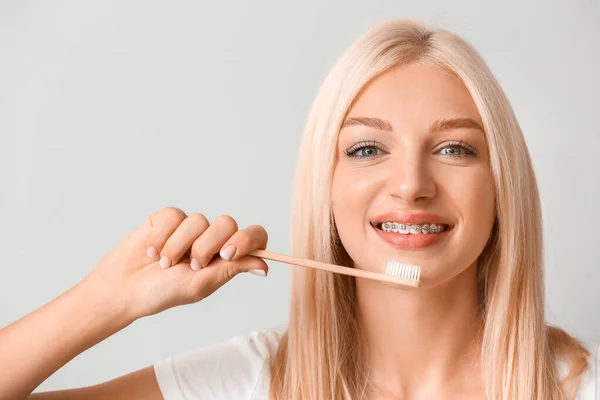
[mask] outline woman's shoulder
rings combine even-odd
[[[233,400],[249,400],[263,398],[267,395],[270,378],[270,366],[277,352],[282,335],[285,331],[284,327],[256,330],[246,334],[233,337],[219,344],[201,347],[168,358],[154,364],[155,375],[162,393],[165,400],[191,400],[211,398],[225,398]]]
[[[589,353],[588,360],[588,368],[581,378],[577,393],[576,400],[600,400],[600,344],[588,342],[583,344]]]

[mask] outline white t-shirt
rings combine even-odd
[[[159,386],[165,400],[268,400],[271,361],[275,356],[283,330],[261,330],[252,332],[248,335],[238,336],[215,346],[206,346],[162,360],[154,365],[155,372]],[[590,352],[589,369],[581,381],[576,400],[600,400],[600,362],[598,345],[586,346]]]

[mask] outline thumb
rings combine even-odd
[[[264,260],[258,257],[250,256],[244,256],[234,261],[227,261],[220,258],[216,258],[207,266],[198,271],[193,271],[196,277],[193,284],[195,287],[194,292],[202,298],[206,297],[215,291],[241,273],[250,273],[257,276],[266,277],[268,273],[268,267]]]
[[[206,267],[207,269],[214,268],[217,280],[222,281],[223,284],[232,279],[237,275],[241,273],[251,273],[258,276],[266,277],[268,273],[268,266],[262,258],[247,255],[233,261],[227,261],[220,258],[213,263]]]

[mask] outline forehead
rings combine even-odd
[[[451,118],[460,117],[471,118],[481,124],[481,119],[469,92],[459,79],[447,70],[439,67],[414,65],[410,64],[397,67],[384,73],[367,84],[359,94],[348,113],[348,117],[376,117],[389,121],[394,129],[419,128],[441,118]]]

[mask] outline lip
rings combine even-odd
[[[436,214],[428,213],[412,213],[412,214],[397,212],[391,212],[379,215],[371,220],[371,225],[378,236],[386,242],[395,248],[405,250],[414,250],[423,249],[437,244],[446,239],[453,230],[454,226],[448,219]],[[444,224],[448,226],[443,232],[434,234],[404,234],[393,232],[387,232],[377,228],[377,225],[385,222],[396,222],[408,225],[413,224],[421,224],[425,223]]]

